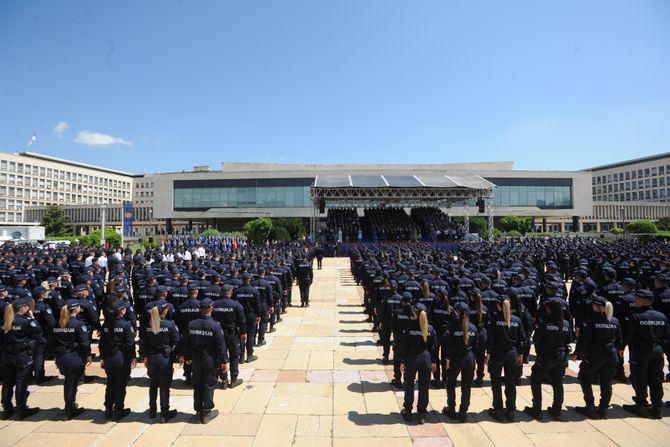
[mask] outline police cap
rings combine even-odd
[[[200,309],[207,309],[212,307],[213,305],[213,301],[209,298],[205,298],[200,301],[199,306]]]

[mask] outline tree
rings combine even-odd
[[[639,234],[652,234],[657,232],[658,230],[656,226],[653,222],[646,220],[638,220],[630,222],[626,226],[626,231],[630,233]]]
[[[292,240],[291,234],[289,232],[285,227],[279,226],[273,226],[273,227],[270,233],[269,239],[277,241],[288,241]]]
[[[248,222],[243,226],[243,231],[248,240],[254,244],[259,245],[263,244],[269,236],[273,226],[270,218],[258,218]]]
[[[79,240],[82,245],[93,246],[99,246],[101,239],[101,230],[96,230],[86,235],[80,237]],[[113,247],[117,247],[121,245],[121,236],[113,228],[109,227],[105,227],[105,242],[109,244],[109,246]]]
[[[71,230],[66,226],[68,219],[64,212],[64,210],[60,205],[50,204],[47,208],[46,212],[42,220],[42,224],[45,228],[45,233],[47,237],[59,237],[72,235]]]
[[[500,225],[503,231],[508,232],[512,231],[516,231],[522,234],[526,234],[532,227],[533,223],[531,217],[504,216],[500,221]]]
[[[670,217],[663,217],[656,222],[656,227],[657,225],[658,230],[666,231],[670,231]]]
[[[222,233],[216,229],[214,228],[210,228],[199,234],[199,236],[206,237],[221,237]]]
[[[296,217],[294,218],[276,218],[272,219],[273,228],[280,227],[284,228],[289,234],[291,240],[297,240],[301,239],[305,236],[306,232],[301,218]]]

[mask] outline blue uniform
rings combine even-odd
[[[468,334],[468,342],[465,343],[464,331],[461,322],[455,322],[454,326],[448,328],[444,333],[441,339],[442,352],[446,360],[449,360],[449,369],[446,370],[446,383],[448,408],[451,412],[455,411],[456,402],[455,393],[457,377],[461,374],[461,404],[459,409],[459,413],[467,413],[470,404],[471,390],[475,369],[475,355],[480,340],[477,328],[474,324],[469,323],[467,328]]]
[[[240,342],[240,335],[247,333],[246,319],[243,308],[240,303],[227,296],[214,302],[212,317],[221,325],[224,335],[224,340],[228,351],[230,362],[230,370],[232,382],[236,380],[239,374]],[[228,381],[228,373],[221,371],[221,380]]]
[[[533,338],[537,357],[532,369],[530,380],[533,399],[533,407],[537,410],[542,410],[542,392],[541,387],[543,378],[548,375],[553,389],[553,411],[560,411],[564,400],[563,378],[568,364],[569,345],[572,340],[570,323],[565,320],[559,321],[551,316],[540,317],[536,322]]]
[[[429,385],[432,363],[438,363],[438,343],[435,331],[429,324],[427,341],[423,339],[418,318],[409,320],[398,341],[399,349],[402,353],[405,366],[404,389],[404,409],[411,412],[414,401],[414,384],[418,374],[418,392],[417,414],[426,414],[429,397]]]
[[[180,335],[176,325],[173,321],[166,319],[161,319],[158,332],[155,335],[148,323],[144,329],[145,334],[141,341],[141,349],[146,357],[147,365],[147,373],[149,377],[149,405],[151,414],[157,413],[157,396],[160,388],[160,407],[162,416],[167,416],[169,411],[169,406],[170,388],[172,380],[174,355],[175,349],[180,340]]]
[[[505,384],[505,394],[506,400],[505,405],[508,412],[514,411],[516,407],[516,380],[520,366],[517,357],[523,353],[526,341],[526,336],[521,319],[514,315],[510,315],[510,326],[507,325],[501,312],[492,319],[489,330],[487,351],[490,355],[489,367],[493,396],[493,409],[497,411],[503,409],[502,388],[502,372],[504,368]]]
[[[76,317],[69,317],[68,324],[64,327],[53,327],[52,332],[54,337],[55,349],[55,360],[60,373],[64,375],[64,389],[65,411],[68,412],[75,409],[76,396],[78,383],[83,374],[86,360],[91,354],[89,333],[87,325]]]
[[[117,315],[113,320],[106,322],[102,329],[99,346],[101,356],[104,361],[104,367],[107,377],[105,397],[105,407],[107,412],[114,411],[118,413],[123,411],[126,392],[127,382],[130,376],[131,362],[136,357],[135,342],[135,331],[130,322]]]

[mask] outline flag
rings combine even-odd
[[[33,132],[33,133],[27,145],[28,147],[30,146],[36,141],[37,137],[36,132]]]

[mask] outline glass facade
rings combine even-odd
[[[494,197],[494,206],[500,207],[529,206],[537,207],[543,209],[553,209],[572,208],[573,204],[572,179],[551,179],[529,178],[486,178],[497,186]]]
[[[311,207],[310,186],[314,183],[314,178],[290,178],[288,179],[234,179],[173,181],[173,210],[178,211],[189,211],[206,210],[212,208],[290,208]]]

